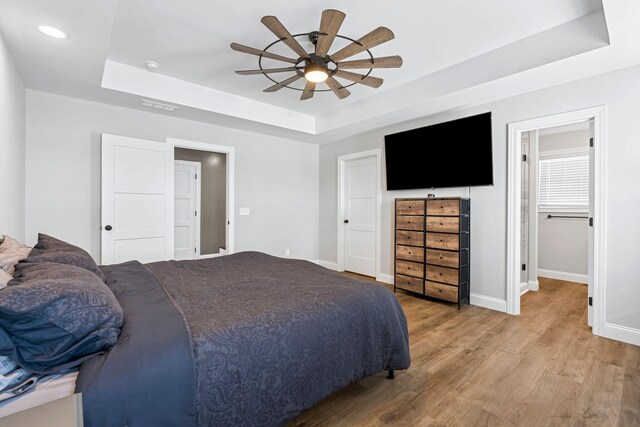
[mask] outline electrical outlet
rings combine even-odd
[[[290,249],[286,248],[288,249],[285,249],[285,256],[288,257],[290,256]]]

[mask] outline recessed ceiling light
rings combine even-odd
[[[57,28],[51,26],[45,25],[40,25],[37,27],[40,32],[50,37],[58,39],[68,39],[69,35],[65,32]]]

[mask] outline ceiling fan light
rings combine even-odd
[[[327,68],[321,65],[317,64],[311,64],[305,68],[304,75],[305,79],[311,82],[317,83],[324,82],[329,76]]]

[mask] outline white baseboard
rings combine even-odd
[[[528,283],[524,282],[520,284],[520,295],[522,295],[529,291]]]
[[[624,342],[638,346],[640,346],[640,329],[637,329],[615,324],[610,323],[606,322],[604,326],[603,337],[612,339]]]
[[[328,269],[336,271],[340,271],[337,263],[321,260],[309,260],[312,262]]]
[[[554,279],[559,280],[575,282],[580,283],[588,283],[588,275],[558,271],[552,270],[542,269],[538,268],[538,277],[542,277]]]
[[[382,273],[376,277],[376,281],[389,284],[393,284],[394,283],[394,279],[392,275]]]
[[[506,312],[507,305],[506,300],[482,295],[478,294],[471,293],[470,296],[471,301],[470,302],[471,304],[490,309],[502,312]]]
[[[539,281],[537,280],[530,280],[528,283],[528,289],[532,291],[539,291]]]

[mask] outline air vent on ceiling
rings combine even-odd
[[[179,108],[179,107],[154,101],[145,99],[141,99],[141,105],[148,107],[157,109],[165,111],[172,112]]]

